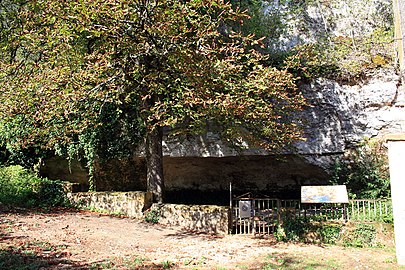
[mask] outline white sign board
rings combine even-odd
[[[301,186],[301,202],[304,203],[348,203],[348,197],[347,190],[345,185],[337,185],[333,186]]]

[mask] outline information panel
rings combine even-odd
[[[333,186],[301,186],[301,202],[304,203],[348,203],[348,197],[347,190],[345,185],[337,185]]]

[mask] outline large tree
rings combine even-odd
[[[153,192],[155,201],[162,202],[164,189],[162,158],[162,127],[170,127],[172,132],[202,132],[208,126],[217,126],[222,138],[237,146],[245,143],[270,149],[280,149],[300,138],[300,128],[294,118],[296,111],[302,108],[304,100],[296,88],[294,77],[286,71],[266,66],[266,57],[257,51],[261,42],[252,36],[243,36],[238,30],[248,15],[223,0],[139,0],[133,1],[111,0],[38,0],[26,1],[10,0],[2,2],[1,23],[0,104],[1,128],[17,128],[13,135],[17,140],[8,139],[9,144],[26,147],[35,144],[51,148],[70,141],[89,130],[105,125],[109,118],[100,118],[107,107],[125,115],[133,111],[142,120],[146,141],[145,149],[148,189]]]

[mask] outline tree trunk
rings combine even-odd
[[[147,177],[147,185],[148,191],[153,192],[153,198],[154,202],[161,203],[163,202],[164,183],[163,172],[163,160],[162,143],[163,135],[161,126],[154,129],[155,130],[148,131],[146,141],[146,155]]]

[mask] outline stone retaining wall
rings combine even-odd
[[[111,213],[121,214],[126,216],[135,218],[139,219],[143,218],[144,212],[147,209],[152,205],[152,194],[149,192],[134,191],[132,192],[91,192],[69,193],[68,197],[73,204],[77,205],[81,208],[87,208],[101,210]]]
[[[228,215],[229,209],[228,207],[211,205],[193,205],[171,204],[162,204],[164,205],[153,204],[151,211],[156,211],[159,217],[159,223],[162,224],[172,226],[177,226],[190,231],[202,232],[220,234],[228,234]]]
[[[143,220],[148,213],[154,210],[160,224],[177,227],[195,232],[202,232],[220,234],[228,234],[228,207],[209,205],[193,205],[171,204],[152,204],[152,194],[148,192],[135,191],[133,192],[90,192],[68,193],[68,197],[72,203],[82,208],[88,208],[96,210],[101,210],[113,214],[121,214],[130,217]]]

